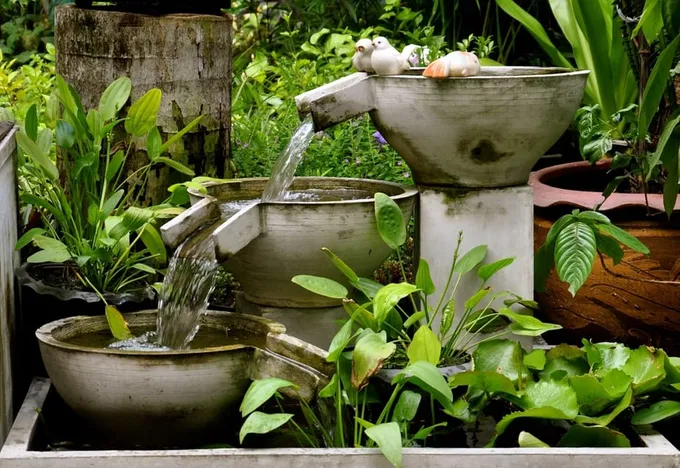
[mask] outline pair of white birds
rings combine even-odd
[[[378,37],[372,41],[368,39],[360,39],[356,44],[352,62],[355,69],[361,72],[376,73],[380,75],[397,75],[405,73],[411,69],[409,59],[413,53],[419,46],[411,44],[405,47],[402,52],[397,51],[385,37]],[[473,76],[479,73],[480,69],[479,61],[474,53],[456,51],[430,63],[422,74],[427,78],[442,79],[450,77],[460,77]]]

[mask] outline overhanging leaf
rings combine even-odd
[[[601,232],[612,237],[627,247],[639,253],[649,255],[650,251],[642,242],[624,230],[612,224],[608,225],[597,225],[597,229]]]
[[[293,383],[286,380],[275,378],[269,378],[265,379],[253,381],[249,387],[243,399],[239,409],[243,418],[245,417],[257,409],[274,396],[279,389],[287,387],[296,387]]]
[[[478,270],[477,274],[485,283],[494,275],[501,270],[511,265],[515,261],[515,256],[510,258],[505,258],[492,263],[481,266]]]
[[[348,293],[347,289],[342,285],[332,280],[321,277],[309,275],[296,275],[291,281],[308,290],[315,293],[329,298],[342,299],[346,298]]]
[[[638,410],[631,419],[631,423],[634,425],[643,425],[652,424],[677,415],[680,414],[680,401],[663,400],[655,403],[646,408]]]
[[[421,258],[419,261],[418,269],[416,275],[416,285],[419,290],[423,291],[427,295],[432,295],[435,291],[435,286],[433,281],[431,277],[429,265],[426,260]]]
[[[555,262],[557,271],[560,279],[565,282],[569,283],[569,290],[573,296],[586,281],[592,270],[596,254],[596,240],[593,230],[588,224],[581,222],[575,222],[565,227],[558,235],[555,246]],[[612,225],[600,225],[603,227],[609,227]]]
[[[241,428],[239,435],[240,443],[243,443],[244,438],[249,434],[266,434],[275,430],[288,422],[293,416],[293,414],[282,413],[278,414],[268,414],[260,412],[254,412],[248,417]]]
[[[419,361],[425,361],[437,366],[439,362],[442,347],[437,335],[427,326],[421,326],[414,335],[412,340],[407,349],[407,355],[409,359],[409,363],[413,363]]]
[[[453,395],[445,379],[437,367],[430,363],[423,361],[419,361],[409,365],[393,379],[393,383],[412,383],[433,396],[446,410],[453,411]]]
[[[391,464],[397,468],[401,468],[403,456],[402,451],[401,434],[398,423],[393,422],[373,426],[365,431],[366,435],[377,444],[383,454]]]
[[[110,84],[102,94],[99,103],[99,112],[102,119],[106,122],[113,119],[117,114],[119,110],[123,107],[129,98],[132,86],[131,80],[127,77],[120,77]]]
[[[154,158],[154,163],[160,163],[164,164],[181,173],[190,176],[194,176],[195,172],[191,169],[179,162],[164,156],[159,156]]]
[[[329,257],[331,261],[339,271],[343,273],[348,279],[350,283],[359,283],[359,277],[346,263],[330,250],[326,248],[320,249]]]
[[[395,249],[403,245],[406,240],[407,234],[403,214],[396,202],[386,195],[379,192],[375,194],[375,215],[378,231],[382,239],[390,248]]]
[[[113,336],[118,340],[126,340],[134,337],[130,330],[127,322],[124,317],[116,307],[108,304],[105,309],[105,313],[110,330]]]
[[[389,311],[393,309],[398,303],[402,299],[417,291],[417,287],[411,284],[403,282],[404,283],[392,283],[382,287],[375,295],[373,299],[373,313],[379,324],[382,324],[385,320]]]
[[[622,433],[603,427],[587,427],[577,424],[572,426],[568,432],[563,437],[558,444],[558,447],[630,447],[630,441]]]
[[[457,260],[453,269],[454,272],[462,274],[469,272],[482,262],[487,255],[488,247],[485,245],[479,245],[469,251]]]
[[[162,93],[160,89],[154,88],[151,89],[135,102],[130,107],[127,118],[125,122],[125,128],[128,133],[134,136],[139,137],[146,135],[152,128],[156,126],[157,118],[161,103],[162,97]]]
[[[380,371],[385,360],[392,356],[396,350],[396,345],[393,343],[386,343],[386,339],[380,334],[371,331],[358,340],[354,349],[352,356],[352,384],[355,389],[360,390],[367,386],[369,379]]]

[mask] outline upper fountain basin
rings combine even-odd
[[[316,129],[321,130],[369,111],[377,128],[390,145],[406,160],[417,184],[430,186],[485,187],[506,187],[526,184],[531,170],[535,163],[559,138],[570,124],[582,100],[589,71],[574,71],[562,68],[514,67],[482,67],[480,74],[473,77],[438,80],[421,77],[423,69],[414,69],[406,75],[382,76],[357,73],[295,97],[300,116],[311,113]]]
[[[392,252],[381,238],[377,230],[374,211],[374,193],[381,192],[391,197],[401,209],[406,221],[410,218],[417,193],[415,188],[394,183],[360,179],[297,177],[290,190],[303,192],[313,190],[335,193],[342,191],[354,199],[309,201],[292,200],[263,202],[249,210],[245,209],[224,222],[213,234],[217,257],[240,283],[246,299],[252,303],[264,306],[312,308],[336,306],[341,305],[341,300],[329,298],[309,292],[290,280],[297,275],[314,275],[333,279],[349,287],[347,280],[321,249],[326,247],[339,256],[360,276],[369,277]],[[193,206],[211,199],[222,205],[231,200],[251,200],[260,197],[268,180],[264,177],[229,181],[224,183],[205,183],[208,197],[190,189]]]

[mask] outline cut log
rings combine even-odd
[[[201,125],[183,138],[183,142],[171,150],[170,157],[190,167],[198,174],[214,177],[230,176],[231,76],[231,52],[232,20],[229,16],[182,14],[152,16],[99,9],[81,9],[69,4],[56,7],[55,26],[55,42],[57,50],[57,72],[79,92],[85,109],[96,108],[101,94],[110,83],[121,76],[128,76],[133,84],[131,103],[152,88],[158,88],[164,93],[158,121],[164,141],[199,115],[204,115]],[[156,166],[139,200],[145,205],[159,203],[168,197],[168,186],[189,178],[164,166]],[[136,142],[136,151],[129,157],[126,169],[129,174],[146,163],[145,142]]]

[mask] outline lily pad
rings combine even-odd
[[[549,407],[557,409],[569,419],[573,419],[578,415],[579,409],[576,392],[568,383],[561,381],[540,381],[540,382],[528,384],[523,397],[522,402],[525,409],[540,408],[544,408]]]
[[[473,355],[474,369],[480,371],[490,371],[500,373],[504,375],[513,382],[517,382],[521,375],[523,380],[530,375],[528,368],[524,365],[523,358],[523,351],[519,343],[509,340],[490,340],[479,344]]]
[[[456,388],[462,386],[467,386],[475,390],[482,391],[488,394],[503,393],[513,395],[517,394],[514,384],[510,380],[502,374],[490,371],[469,371],[453,375],[449,383],[450,388]]]

